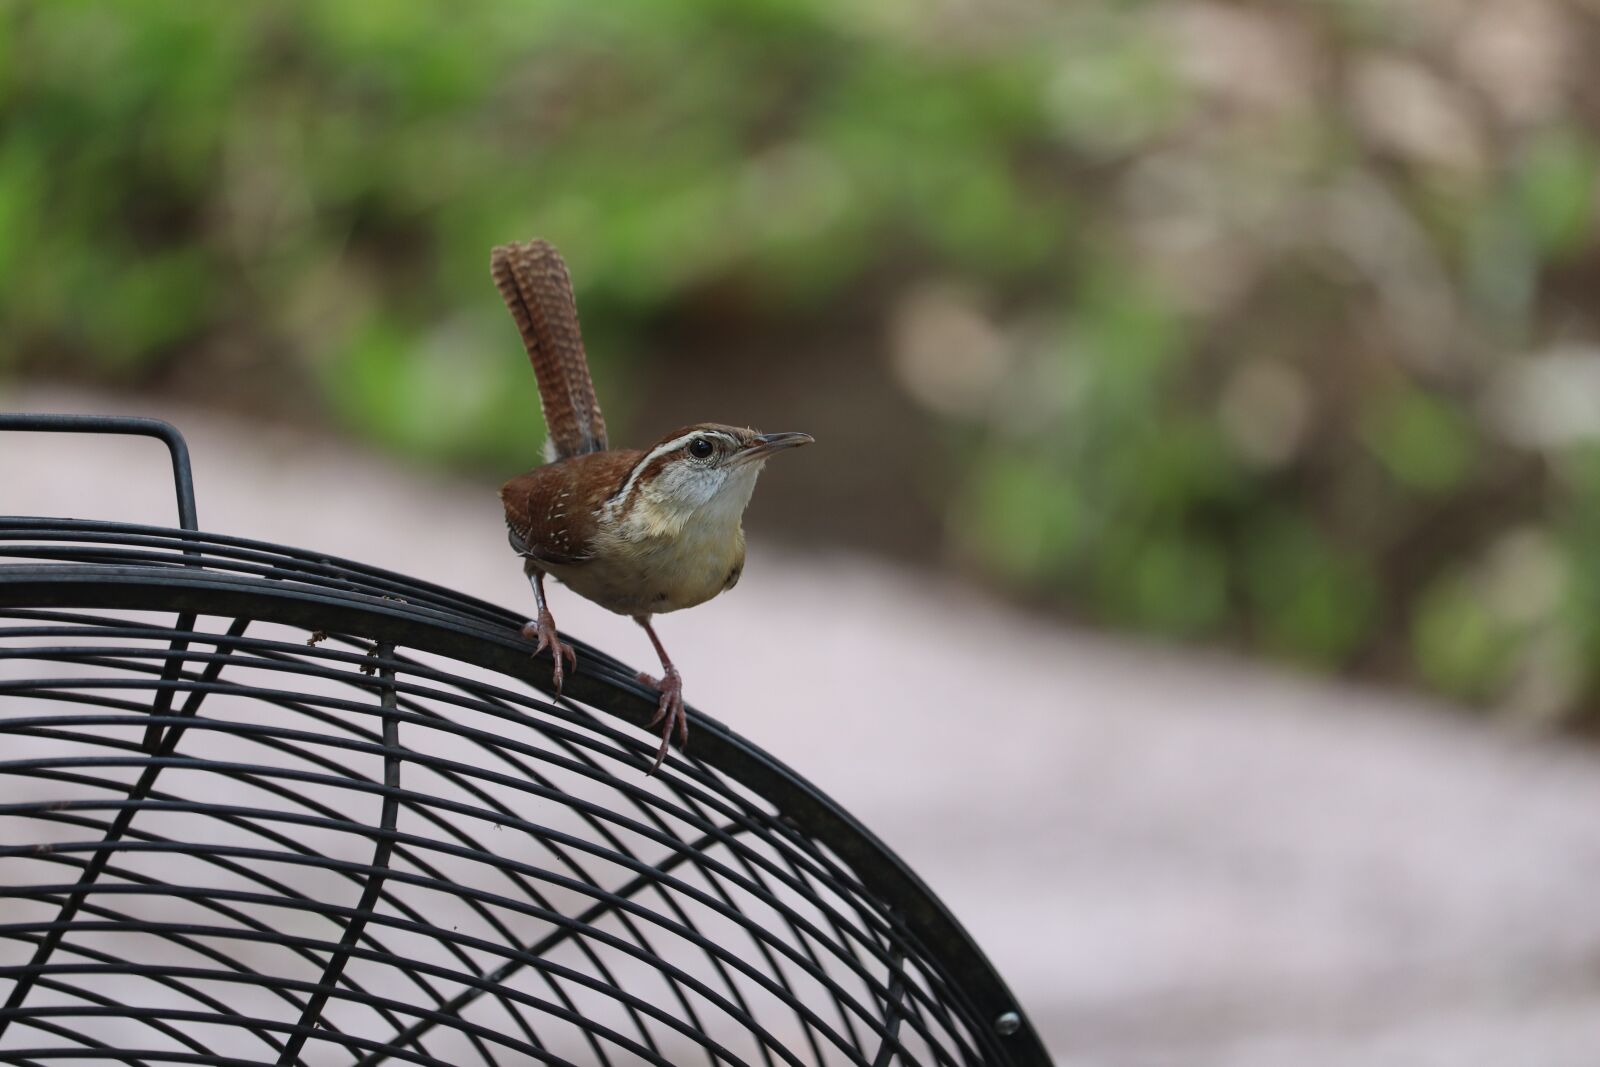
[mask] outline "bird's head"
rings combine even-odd
[[[752,429],[706,423],[685,427],[668,434],[649,449],[631,472],[615,500],[620,507],[652,515],[652,523],[678,526],[694,517],[715,521],[719,516],[737,521],[748,503],[757,477],[767,459],[776,452],[814,441],[808,433],[791,432],[762,434]]]

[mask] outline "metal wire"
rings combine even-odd
[[[856,821],[780,763],[697,712],[693,750],[650,778],[652,697],[623,665],[584,645],[561,700],[548,699],[549,660],[530,658],[515,615],[458,593],[348,561],[199,531],[39,518],[0,518],[0,992],[0,1063],[471,1064],[1048,1064],[1048,1057],[999,977],[937,899]]]

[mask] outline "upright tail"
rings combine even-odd
[[[565,264],[555,248],[542,239],[494,247],[491,258],[492,277],[516,323],[535,373],[549,439],[550,460],[607,449],[606,429],[587,364],[571,283]]]

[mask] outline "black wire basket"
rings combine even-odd
[[[150,434],[171,448],[181,529],[19,516],[0,520],[0,1063],[262,1064],[850,1064],[1047,1065],[1039,1039],[980,950],[918,878],[849,815],[770,756],[695,711],[692,749],[646,778],[655,739],[642,729],[654,702],[627,667],[580,642],[577,674],[551,699],[548,658],[530,659],[517,615],[449,590],[342,559],[198,531],[185,444],[172,426],[154,420],[2,415],[0,429]]]

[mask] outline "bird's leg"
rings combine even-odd
[[[553,683],[558,696],[563,682],[563,673],[562,657],[566,658],[570,666],[575,670],[575,652],[571,645],[560,640],[553,618],[548,608],[543,585],[544,572],[533,565],[531,561],[525,561],[525,568],[535,595],[538,612],[537,619],[524,624],[521,632],[525,639],[537,640],[534,657],[547,648],[552,649],[553,665]]]
[[[638,676],[642,683],[658,690],[660,697],[656,713],[646,726],[662,725],[662,741],[650,773],[659,768],[667,754],[671,738],[676,730],[680,750],[687,744],[687,722],[682,693],[681,677],[653,629],[648,616],[636,616],[635,619],[646,631],[660,659],[664,673],[660,680],[641,672]]]

